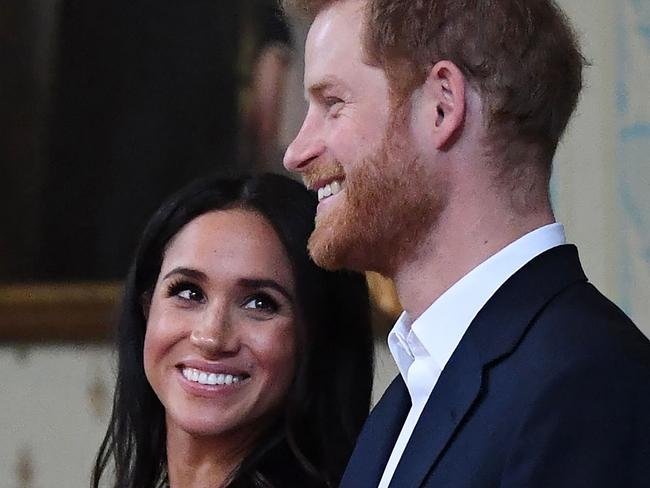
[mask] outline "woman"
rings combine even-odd
[[[118,335],[119,366],[112,416],[94,468],[92,486],[97,488],[114,461],[115,488],[193,487],[336,487],[369,408],[372,377],[372,345],[367,287],[362,274],[325,271],[315,266],[305,250],[315,217],[316,199],[299,183],[274,174],[244,179],[200,181],[186,188],[161,207],[146,228],[126,282]]]

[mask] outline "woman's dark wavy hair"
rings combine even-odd
[[[367,285],[362,274],[348,272],[328,272],[316,266],[306,252],[307,240],[313,229],[317,199],[300,184],[284,176],[268,174],[237,179],[210,178],[195,182],[182,190],[162,205],[149,222],[142,237],[126,281],[117,336],[118,372],[111,419],[93,470],[91,486],[96,488],[114,463],[115,488],[155,488],[167,484],[165,415],[163,407],[146,379],[143,364],[143,351],[146,321],[143,309],[143,297],[151,294],[158,277],[167,244],[187,223],[206,212],[236,208],[254,211],[268,220],[277,232],[292,265],[298,303],[297,360],[296,373],[286,399],[283,415],[270,430],[264,433],[255,447],[231,475],[226,487],[330,487],[337,486],[369,408],[373,368],[372,339]]]

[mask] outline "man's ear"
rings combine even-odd
[[[440,150],[451,144],[462,127],[465,117],[466,106],[465,99],[466,79],[458,67],[450,61],[444,60],[436,63],[429,72],[425,85],[428,94],[431,98],[435,112],[433,116],[433,122],[431,133],[436,148]]]

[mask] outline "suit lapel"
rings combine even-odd
[[[511,277],[493,296],[474,319],[442,373],[420,417],[390,484],[390,488],[414,488],[420,486],[430,470],[434,468],[441,455],[474,404],[479,405],[484,371],[492,364],[511,353],[522,339],[537,314],[552,298],[574,282],[586,280],[574,246],[566,245],[554,248],[538,256]],[[369,484],[359,484],[364,487],[377,486]]]
[[[438,381],[418,421],[411,437],[397,467],[390,484],[390,488],[418,487],[430,469],[435,463],[453,435],[462,420],[480,393],[482,364],[476,351],[466,350],[462,361],[450,361]]]
[[[340,488],[377,487],[395,442],[410,408],[410,398],[402,378],[399,374],[393,381],[375,407],[365,423],[343,477]]]

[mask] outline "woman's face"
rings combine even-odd
[[[144,348],[144,369],[149,382],[165,408],[168,429],[177,429],[195,436],[241,436],[251,440],[278,413],[294,375],[296,351],[297,304],[291,266],[283,246],[271,225],[256,213],[239,209],[206,213],[189,222],[168,244],[150,304]]]

